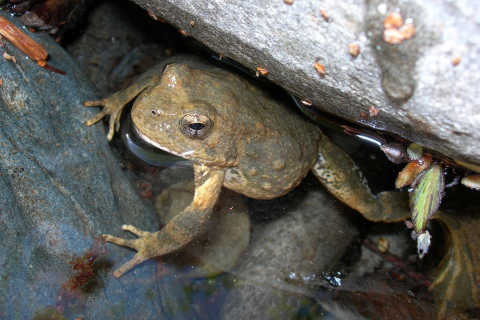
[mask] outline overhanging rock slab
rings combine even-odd
[[[382,1],[333,1],[295,0],[289,5],[280,0],[245,1],[142,0],[134,1],[157,17],[183,30],[212,49],[254,70],[259,67],[269,70],[265,76],[304,100],[310,101],[318,108],[356,123],[397,134],[402,137],[461,160],[480,164],[480,134],[476,131],[480,124],[479,106],[480,92],[477,88],[480,78],[479,68],[480,30],[478,20],[480,5],[473,2],[447,1],[389,1],[387,5]],[[413,19],[416,31],[416,36],[396,46],[383,42],[383,21],[391,11],[400,11],[404,19]],[[360,54],[355,58],[349,54],[348,46],[353,43],[360,45]],[[325,75],[319,74],[314,67],[315,61],[325,66]],[[370,105],[379,108],[378,116],[368,116]],[[452,63],[452,55],[461,56],[461,61],[456,67]],[[328,18],[322,16],[321,9],[327,14]]]

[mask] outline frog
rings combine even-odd
[[[126,104],[134,100],[131,116],[136,133],[150,145],[191,161],[194,173],[194,196],[192,202],[159,231],[151,232],[140,230],[132,225],[123,225],[122,229],[136,235],[137,239],[126,239],[106,234],[105,241],[137,251],[134,257],[114,271],[114,276],[118,278],[144,261],[176,251],[190,242],[209,218],[223,188],[252,198],[267,200],[282,196],[292,190],[311,171],[335,197],[360,213],[369,220],[391,222],[404,220],[410,216],[407,196],[397,191],[385,191],[376,195],[372,194],[362,173],[349,156],[324,135],[319,127],[292,109],[288,102],[259,86],[250,79],[233,71],[196,61],[187,63],[180,58],[175,61],[169,60],[150,70],[133,84],[105,99],[84,102],[84,106],[103,106],[103,110],[84,123],[88,126],[93,125],[105,116],[110,115],[107,139],[111,140],[115,132],[119,130],[122,111]]]

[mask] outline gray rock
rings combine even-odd
[[[133,222],[144,230],[157,230],[158,222],[151,206],[141,199],[133,186],[119,167],[106,142],[103,125],[87,127],[82,123],[98,110],[82,107],[82,101],[97,98],[92,85],[68,54],[64,51],[48,35],[32,34],[30,35],[50,53],[49,64],[67,72],[67,75],[56,74],[41,68],[9,43],[0,50],[16,57],[17,63],[7,60],[0,64],[0,73],[3,83],[0,87],[0,215],[0,319],[32,319],[35,313],[40,314],[55,304],[59,287],[75,274],[69,262],[89,248],[93,238],[103,232],[125,236],[120,229],[121,224]],[[166,278],[156,282],[152,280],[156,267],[154,262],[147,263],[118,280],[113,279],[110,272],[133,256],[133,252],[120,247],[108,245],[109,254],[96,261],[98,275],[79,296],[65,312],[71,318],[107,319],[193,318],[188,312],[171,314],[180,309],[178,300],[185,299],[182,289],[174,278]],[[8,19],[14,19],[9,15],[2,14]]]
[[[480,6],[477,2],[445,1],[391,1],[386,4],[380,0],[366,2],[357,0],[334,1],[295,0],[291,6],[281,1],[242,1],[134,0],[141,6],[156,16],[183,30],[215,51],[231,58],[253,70],[259,67],[268,69],[267,77],[301,98],[312,102],[316,107],[354,122],[380,130],[384,130],[461,160],[480,164],[480,142],[478,104],[480,92],[477,88],[480,77],[479,69],[480,33],[478,21]],[[399,9],[405,19],[413,18],[417,36],[398,45],[389,45],[382,41],[383,21],[388,13]],[[350,43],[359,43],[361,54],[354,59],[347,50]],[[379,116],[362,119],[359,112],[367,114],[370,106],[379,108]],[[454,67],[450,57],[457,52],[462,55],[461,63]],[[319,75],[313,66],[316,61],[325,66],[325,75]],[[323,18],[319,9],[325,10],[329,17]]]
[[[159,40],[163,40],[159,35],[162,31],[151,25],[157,25],[149,18],[148,14],[130,2],[121,2],[113,0],[99,2],[95,4],[80,35],[66,43],[66,50],[76,61],[88,77],[96,86],[103,98],[114,92],[121,89],[129,78],[138,74],[138,69],[142,69],[152,57],[160,58],[166,54],[166,44],[161,45]]]
[[[237,286],[227,297],[221,313],[223,319],[294,319],[303,300],[312,296],[322,282],[322,273],[331,271],[344,252],[355,233],[356,227],[348,213],[350,209],[334,200],[326,191],[313,188],[310,192],[303,189],[311,184],[304,182],[301,186],[290,194],[267,207],[261,205],[270,202],[253,201],[248,206],[253,215],[268,215],[275,211],[281,212],[281,216],[273,221],[253,230],[251,243],[239,266],[231,272]]]

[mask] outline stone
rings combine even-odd
[[[48,35],[34,34],[24,30],[49,52],[48,64],[64,71],[66,75],[57,74],[40,67],[8,42],[0,50],[16,57],[17,62],[4,60],[0,67],[1,83],[0,90],[0,231],[0,302],[1,318],[15,319],[50,318],[52,312],[59,311],[71,318],[114,319],[131,319],[174,318],[173,312],[181,309],[178,302],[187,298],[176,278],[164,278],[154,282],[157,266],[155,261],[146,263],[119,280],[114,280],[111,274],[114,269],[131,258],[134,253],[119,247],[107,245],[108,253],[100,257],[93,266],[97,274],[78,291],[78,298],[70,300],[66,308],[62,310],[54,308],[61,286],[76,274],[70,262],[81,256],[99,234],[108,233],[125,236],[120,229],[121,224],[133,222],[144,230],[158,230],[158,221],[151,205],[140,197],[108,147],[103,126],[85,127],[84,122],[99,110],[82,107],[82,101],[98,98],[92,84],[68,54]],[[175,313],[175,319],[194,317],[190,312]],[[21,27],[11,15],[1,14]]]
[[[356,226],[352,219],[351,210],[337,201],[325,190],[320,187],[314,177],[308,176],[300,186],[285,196],[274,201],[261,201],[248,199],[247,206],[252,217],[263,217],[274,216],[272,221],[258,224],[258,219],[252,233],[252,240],[238,267],[230,271],[232,279],[228,282],[237,284],[226,297],[221,314],[223,319],[260,319],[268,315],[272,318],[285,319],[295,318],[302,303],[314,295],[323,279],[323,275],[332,270],[347,248],[356,232]]]
[[[389,132],[451,157],[480,165],[480,119],[477,106],[480,96],[477,86],[479,79],[480,28],[477,22],[480,8],[477,2],[445,1],[391,1],[387,4],[380,0],[366,2],[358,0],[348,1],[295,1],[291,5],[280,1],[211,1],[171,0],[133,0],[153,15],[173,25],[221,55],[226,56],[253,70],[260,68],[268,71],[265,77],[280,85],[301,99],[311,101],[316,108],[374,129]],[[416,36],[397,45],[390,45],[383,41],[383,21],[392,11],[399,11],[406,23],[415,23]],[[355,58],[350,55],[348,45],[354,42],[360,46],[362,52]],[[380,111],[377,117],[362,117],[372,105]],[[456,66],[450,61],[453,51],[462,55],[461,62]],[[325,67],[325,75],[319,74],[313,66],[317,62]]]

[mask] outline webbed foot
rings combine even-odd
[[[148,259],[164,255],[179,249],[192,240],[202,226],[208,219],[217,200],[219,195],[225,174],[225,170],[222,168],[194,165],[195,179],[195,194],[192,203],[170,221],[166,225],[162,230],[153,233],[142,231],[131,225],[125,225],[121,228],[138,236],[138,239],[127,239],[119,238],[109,235],[105,235],[105,240],[121,246],[125,246],[138,251],[134,257],[115,271],[114,276],[118,278],[133,267]]]
[[[87,126],[93,125],[102,119],[105,115],[110,115],[109,125],[109,129],[107,137],[109,141],[113,138],[114,133],[119,131],[120,125],[120,120],[123,109],[127,103],[131,101],[150,85],[153,83],[158,82],[159,76],[155,75],[152,77],[146,78],[134,83],[125,89],[117,92],[108,98],[99,100],[87,101],[83,103],[85,107],[100,106],[104,106],[103,110],[85,122]]]
[[[145,261],[159,255],[157,254],[159,245],[157,238],[159,232],[152,233],[140,230],[131,225],[123,225],[122,230],[128,231],[136,235],[139,239],[126,239],[115,237],[111,235],[105,235],[105,241],[113,243],[122,246],[128,247],[137,251],[137,254],[129,261],[123,265],[114,272],[114,276],[117,278],[124,274],[135,266]]]
[[[107,137],[109,141],[113,138],[114,133],[119,131],[121,114],[125,104],[120,99],[120,92],[115,94],[108,98],[99,100],[89,101],[84,101],[84,106],[88,107],[97,106],[105,106],[102,110],[93,117],[85,121],[85,125],[90,126],[96,123],[102,119],[105,115],[110,115],[109,125],[109,129]]]

